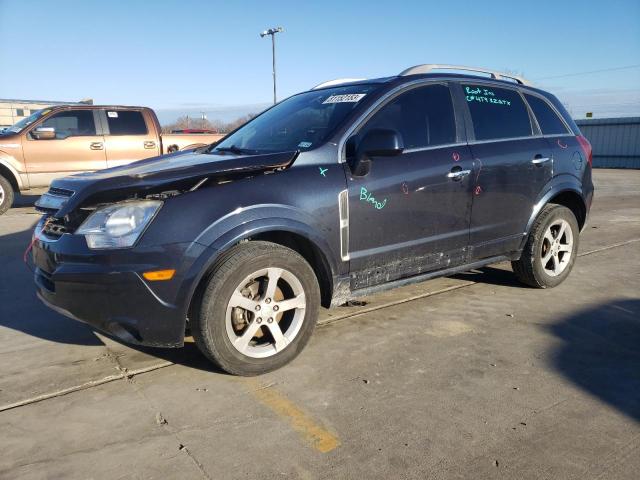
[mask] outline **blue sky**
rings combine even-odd
[[[81,1],[0,0],[0,97],[73,101],[88,96],[97,102],[147,105],[162,111],[165,118],[181,112],[207,111],[209,118],[235,116],[271,102],[271,42],[257,35],[266,27],[282,25],[286,31],[277,37],[279,98],[307,89],[322,81],[338,77],[374,77],[394,75],[409,66],[422,63],[466,64],[519,72],[558,95],[575,117],[583,117],[586,110],[598,116],[640,114],[640,6],[639,0],[595,2],[539,0],[535,2],[495,1],[340,1],[307,2],[297,1],[246,1],[140,0]],[[628,69],[568,76],[563,75],[632,66]]]

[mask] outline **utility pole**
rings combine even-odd
[[[272,44],[272,64],[273,86],[273,101],[275,105],[277,103],[276,88],[276,65],[275,42],[275,34],[283,31],[283,27],[274,27],[276,28],[271,28],[260,33],[260,35],[262,38],[266,36],[271,36]]]

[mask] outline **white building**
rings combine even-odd
[[[22,119],[27,117],[36,111],[45,108],[55,105],[78,104],[93,104],[93,99],[85,99],[78,102],[63,102],[57,101],[35,100],[7,99],[0,99],[0,129],[10,126],[14,124]]]

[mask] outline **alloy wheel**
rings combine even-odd
[[[551,276],[558,276],[565,270],[570,263],[573,251],[573,233],[570,225],[565,219],[558,219],[551,224],[547,229],[543,238],[540,255],[540,260],[545,273]]]
[[[293,273],[280,268],[270,267],[255,272],[247,276],[234,290],[226,308],[226,332],[233,346],[244,355],[255,358],[269,357],[282,351],[292,342],[300,331],[305,315],[306,302],[305,293],[301,282]]]

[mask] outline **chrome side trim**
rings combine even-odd
[[[468,142],[468,145],[481,144],[498,142],[513,141],[517,141],[521,140],[541,138],[541,135],[528,135],[530,136],[525,136],[506,138],[493,139],[483,140],[476,140]]]
[[[346,189],[340,192],[338,196],[339,218],[340,246],[340,254],[342,261],[349,261],[349,221],[348,198],[348,190]]]
[[[452,143],[436,145],[431,146],[414,148],[408,149],[403,150],[403,153],[409,153],[425,151],[448,148],[463,146],[465,146],[468,144],[464,142],[455,142],[457,143]]]

